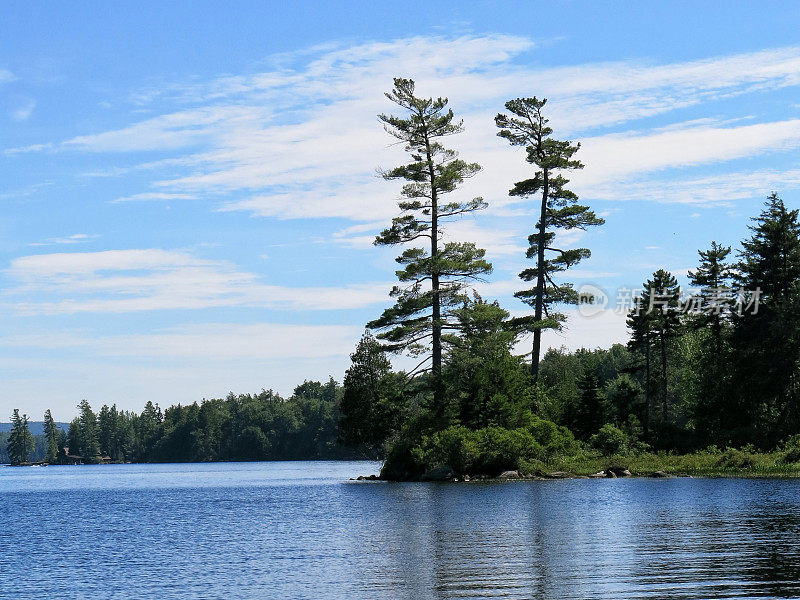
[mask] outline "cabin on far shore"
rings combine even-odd
[[[83,456],[70,454],[69,447],[63,447],[61,457],[60,457],[62,464],[71,465],[79,465],[84,464]],[[112,460],[110,456],[98,456],[99,462],[103,464],[109,464]]]

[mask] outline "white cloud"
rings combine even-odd
[[[121,313],[154,310],[189,309],[242,306],[298,310],[339,310],[365,307],[386,302],[391,283],[365,283],[326,287],[290,287],[264,284],[255,274],[239,270],[227,261],[201,259],[185,252],[154,249],[61,253],[28,256],[14,259],[6,274],[20,285],[5,292],[12,308],[19,314]]]
[[[91,235],[83,233],[75,234],[61,237],[51,238],[41,242],[35,242],[28,245],[33,246],[62,245],[67,245],[83,243],[90,241],[92,239],[98,237],[95,235]]]
[[[198,197],[190,194],[178,193],[150,192],[145,192],[117,198],[111,201],[113,203],[140,202],[180,200],[194,199]]]
[[[592,349],[599,348],[607,348],[616,343],[626,343],[629,338],[629,334],[626,328],[626,314],[606,309],[591,317],[584,317],[576,310],[567,311],[568,318],[566,323],[561,331],[547,330],[543,335],[543,347],[548,348],[559,348],[563,346],[572,351],[582,348]]]
[[[339,325],[304,325],[277,323],[256,323],[250,324],[208,323],[200,325],[186,325],[146,334],[128,335],[95,335],[87,331],[16,335],[0,338],[0,347],[13,348],[34,348],[46,350],[73,350],[88,351],[91,355],[136,358],[143,360],[164,360],[202,359],[228,362],[242,360],[310,359],[347,355],[364,329],[358,327]]]
[[[18,121],[22,121],[26,120],[30,117],[34,110],[36,106],[36,102],[33,100],[27,100],[24,104],[13,110],[12,109],[11,115],[14,120]]]
[[[420,37],[346,47],[325,46],[281,57],[274,69],[245,76],[224,77],[207,83],[170,84],[141,93],[136,101],[151,104],[157,99],[190,106],[135,123],[122,129],[77,137],[58,144],[40,144],[27,150],[55,149],[92,152],[172,152],[172,157],[139,165],[156,172],[169,167],[169,176],[153,178],[154,191],[126,196],[118,200],[168,200],[201,194],[233,195],[221,201],[221,209],[279,218],[340,217],[360,222],[388,218],[395,210],[391,187],[375,178],[376,166],[391,166],[403,160],[401,147],[393,146],[373,115],[393,109],[383,96],[394,74],[414,75],[421,94],[447,93],[456,112],[465,118],[468,132],[452,141],[467,159],[481,159],[486,173],[464,187],[464,196],[484,195],[500,215],[513,201],[506,196],[510,183],[530,174],[522,159],[496,138],[492,118],[508,97],[531,94],[550,97],[550,121],[561,135],[571,135],[668,112],[700,102],[800,84],[800,47],[781,48],[688,62],[659,65],[633,61],[545,68],[524,66],[513,60],[534,47],[534,41],[519,36],[491,35],[453,38]],[[588,168],[575,176],[575,186],[588,198],[620,197],[621,184],[663,169],[720,162],[800,146],[800,121],[794,120],[738,126],[705,119],[656,130],[585,137],[581,155]]]
[[[670,168],[691,166],[752,156],[758,154],[794,149],[800,145],[800,118],[782,121],[734,127],[683,127],[653,134],[618,133],[582,140],[581,159],[587,166],[583,171],[575,174],[573,180],[588,191],[593,184],[617,181],[622,177]]]
[[[119,408],[140,411],[146,398],[157,400],[162,404],[189,403],[210,397],[223,397],[229,391],[241,393],[271,388],[287,396],[294,386],[309,378],[325,380],[330,375],[340,380],[348,364],[348,357],[363,331],[360,327],[330,325],[322,326],[276,323],[252,323],[246,324],[211,323],[202,325],[182,325],[138,335],[99,334],[90,330],[63,330],[0,336],[0,354],[7,372],[0,380],[0,404],[10,415],[12,398],[26,397],[26,410],[39,415],[51,407],[59,418],[70,418],[79,399],[86,398],[97,408],[103,403],[117,403]]]
[[[755,169],[751,171],[737,171],[691,178],[674,178],[660,177],[656,179],[644,180],[637,178],[626,182],[624,188],[610,184],[603,184],[592,188],[592,198],[612,200],[619,199],[701,205],[729,205],[737,200],[766,197],[773,190],[787,190],[800,188],[800,169],[791,168],[786,170],[770,169]]]

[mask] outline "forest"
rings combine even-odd
[[[613,465],[685,472],[796,472],[800,466],[800,414],[798,384],[800,353],[800,227],[797,210],[792,210],[773,192],[753,219],[748,237],[735,248],[710,239],[688,276],[692,288],[684,290],[666,268],[646,274],[628,314],[629,343],[605,349],[542,349],[542,332],[565,324],[564,307],[593,302],[566,279],[569,269],[592,255],[589,248],[559,248],[558,233],[602,226],[604,222],[568,188],[567,173],[584,167],[576,157],[581,144],[556,139],[545,115],[546,99],[511,99],[495,120],[499,136],[522,153],[531,170],[531,178],[510,184],[510,194],[529,202],[535,215],[516,297],[531,307],[528,315],[514,317],[496,301],[482,298],[472,287],[493,271],[481,247],[443,237],[449,223],[487,208],[484,199],[451,200],[461,184],[482,170],[479,164],[465,161],[443,142],[464,129],[444,98],[418,98],[413,80],[397,79],[387,96],[403,114],[378,116],[387,131],[406,148],[408,162],[382,173],[385,180],[403,182],[397,217],[375,238],[375,245],[399,246],[397,284],[390,293],[394,304],[368,323],[341,383],[305,381],[287,399],[268,391],[161,408],[149,399],[139,414],[104,405],[96,414],[85,399],[65,432],[47,411],[43,435],[34,438],[28,430],[27,417],[15,410],[7,445],[9,463],[26,464],[34,453],[47,463],[145,462],[370,458],[383,460],[382,478],[397,480],[420,479],[437,470],[449,476],[495,476],[503,472],[540,473],[561,469],[578,475]],[[400,353],[417,358],[414,369],[394,371],[390,357]]]

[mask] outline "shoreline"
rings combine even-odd
[[[746,466],[721,465],[725,453],[702,452],[693,454],[673,455],[644,455],[629,457],[601,458],[597,457],[567,458],[550,462],[527,465],[523,468],[506,470],[497,474],[475,473],[459,473],[446,465],[439,465],[428,470],[423,474],[400,478],[384,478],[380,474],[352,475],[348,481],[435,482],[457,482],[461,483],[478,482],[537,481],[567,479],[635,479],[702,478],[725,479],[800,479],[800,463],[785,463],[781,453],[769,453],[743,454]],[[21,467],[38,468],[50,466],[93,467],[108,465],[138,465],[255,463],[259,462],[268,463],[288,462],[295,463],[330,462],[381,463],[370,459],[355,460],[333,459],[298,459],[292,460],[240,461],[148,462],[116,462],[96,464],[51,464],[40,462],[19,465],[3,464],[0,467]]]

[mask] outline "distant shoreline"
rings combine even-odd
[[[704,451],[696,453],[677,455],[644,454],[629,456],[601,457],[597,456],[580,458],[570,457],[495,474],[469,474],[457,473],[445,465],[440,465],[431,469],[425,475],[403,479],[387,479],[375,474],[352,473],[351,481],[429,481],[488,482],[557,480],[561,479],[666,478],[773,479],[800,479],[800,463],[786,463],[784,455],[780,452],[764,453],[736,451],[728,450],[724,451]],[[381,463],[372,459],[338,459],[295,459],[244,461],[240,460],[163,462],[119,462],[105,463],[111,465],[174,465],[244,463],[275,463],[286,462],[299,463],[328,462]],[[103,466],[92,464],[59,465],[41,462],[21,465],[2,464],[1,467],[60,467]]]

